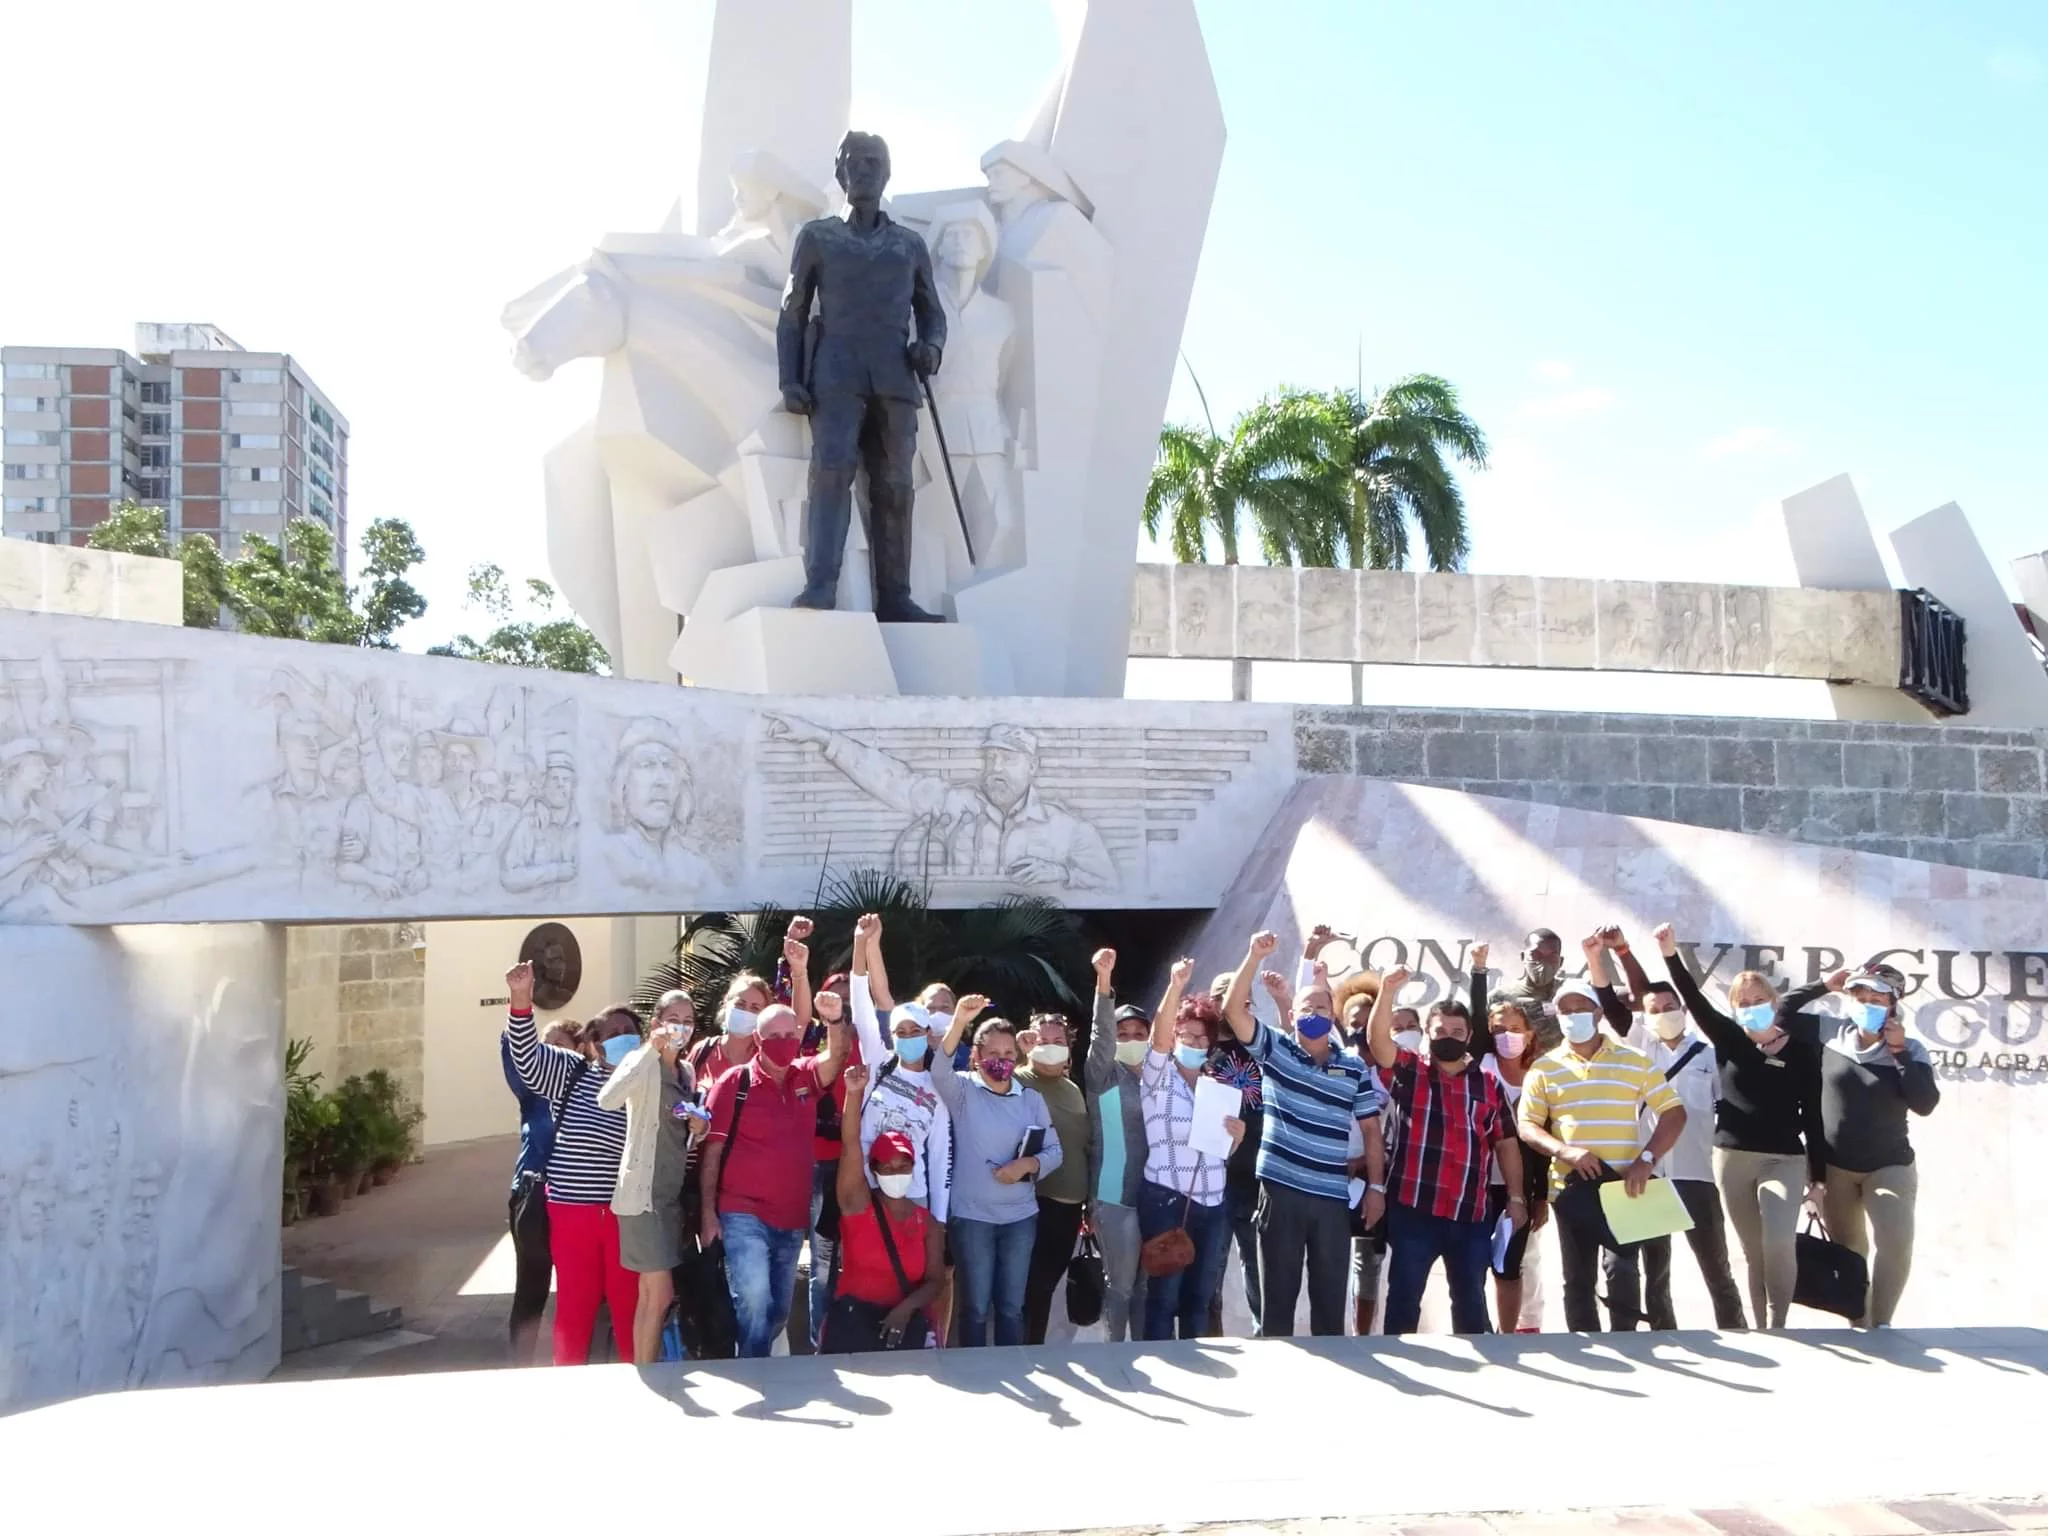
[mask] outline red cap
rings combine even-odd
[[[896,1129],[880,1133],[872,1144],[869,1155],[870,1165],[897,1159],[914,1162],[915,1155],[914,1145],[906,1134]]]
[[[838,993],[843,997],[848,994],[850,983],[848,972],[836,972],[827,976],[821,984],[818,990],[822,992],[828,991]]]

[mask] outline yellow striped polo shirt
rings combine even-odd
[[[1525,1078],[1518,1113],[1520,1124],[1544,1129],[1561,1142],[1591,1149],[1610,1165],[1620,1167],[1636,1159],[1645,1143],[1639,1118],[1643,1106],[1661,1114],[1680,1104],[1679,1096],[1645,1054],[1601,1033],[1601,1049],[1589,1059],[1580,1057],[1567,1043],[1537,1059]],[[1553,1160],[1550,1184],[1554,1192],[1562,1188],[1569,1172],[1566,1163]]]

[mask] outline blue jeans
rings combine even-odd
[[[1387,1298],[1382,1328],[1387,1335],[1410,1334],[1418,1327],[1423,1293],[1430,1273],[1440,1257],[1443,1261],[1451,1295],[1453,1329],[1460,1334],[1488,1333],[1485,1280],[1490,1263],[1492,1225],[1488,1221],[1462,1222],[1445,1218],[1393,1201],[1387,1208]]]
[[[735,1314],[738,1357],[764,1358],[770,1355],[775,1337],[786,1325],[791,1304],[797,1265],[806,1234],[803,1229],[787,1230],[771,1227],[750,1213],[735,1212],[720,1214],[728,1288]]]
[[[960,1337],[948,1341],[956,1347],[978,1347],[986,1344],[992,1312],[995,1345],[1017,1345],[1026,1342],[1024,1307],[1037,1220],[1036,1214],[1005,1225],[956,1217],[947,1227],[959,1278]]]
[[[810,1342],[813,1354],[819,1351],[825,1318],[830,1307],[833,1265],[836,1246],[834,1239],[820,1234],[820,1222],[830,1203],[835,1213],[833,1228],[836,1232],[836,1188],[837,1162],[820,1161],[815,1164],[809,1237],[810,1261],[807,1303]]]
[[[1219,1257],[1226,1252],[1231,1230],[1227,1204],[1207,1206],[1148,1180],[1141,1187],[1138,1203],[1140,1237],[1146,1241],[1183,1224],[1194,1244],[1194,1260],[1173,1276],[1148,1276],[1142,1337],[1147,1340],[1172,1340],[1178,1323],[1178,1338],[1191,1339],[1206,1336],[1210,1303],[1219,1278]]]

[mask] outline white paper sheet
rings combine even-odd
[[[1240,1115],[1243,1098],[1242,1089],[1204,1075],[1196,1080],[1188,1146],[1193,1152],[1226,1158],[1232,1150],[1231,1138],[1223,1122]]]

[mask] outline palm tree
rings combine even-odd
[[[1238,565],[1240,524],[1248,513],[1268,563],[1284,564],[1307,531],[1341,515],[1341,494],[1324,471],[1333,434],[1327,398],[1300,391],[1283,391],[1238,416],[1227,437],[1217,432],[1198,378],[1195,382],[1205,415],[1204,427],[1169,425],[1162,429],[1158,456],[1144,500],[1142,519],[1146,535],[1157,540],[1164,525],[1173,557],[1183,563],[1201,563],[1211,533],[1220,541],[1225,565]]]
[[[1340,520],[1310,529],[1298,545],[1304,564],[1383,569],[1405,569],[1410,552],[1410,524],[1419,530],[1428,567],[1439,572],[1459,569],[1470,550],[1463,495],[1446,456],[1476,470],[1487,467],[1487,445],[1483,432],[1462,409],[1455,387],[1438,376],[1416,373],[1370,396],[1361,390],[1339,390],[1322,398],[1337,432],[1328,469],[1343,486]]]
[[[943,979],[959,994],[979,992],[991,998],[995,1011],[1016,1020],[1038,1009],[1062,1011],[1081,1023],[1089,952],[1078,917],[1056,903],[1042,898],[1014,898],[976,909],[934,912],[917,886],[879,870],[856,870],[824,881],[809,913],[816,927],[809,941],[813,985],[848,966],[856,917],[872,911],[883,918],[883,953],[897,1001],[909,1000],[928,981]],[[745,970],[773,979],[791,912],[771,907],[749,914],[710,913],[691,920],[678,947],[676,961],[656,967],[635,988],[632,1005],[647,1014],[663,992],[678,988],[690,992],[706,1034],[731,977]]]

